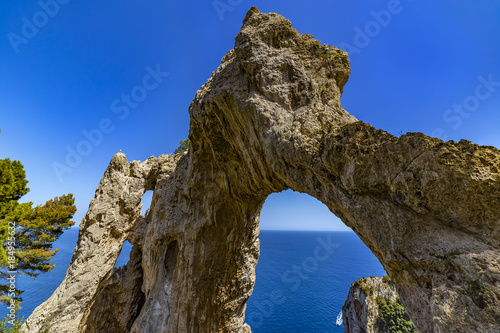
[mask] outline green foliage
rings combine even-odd
[[[392,279],[387,275],[384,275],[382,278],[382,280],[384,283],[391,284],[393,283]]]
[[[188,150],[191,144],[191,143],[188,137],[186,140],[182,141],[180,141],[180,146],[174,150],[174,155],[182,154]]]
[[[366,284],[367,280],[365,277],[360,278],[362,279],[356,280],[353,284],[353,285],[362,291],[365,295],[365,296],[369,296],[373,295],[374,291],[374,286]]]
[[[390,333],[417,333],[416,328],[403,307],[400,302],[399,296],[394,303],[389,299],[387,300],[380,296],[376,299],[379,310],[379,315],[376,320],[376,326],[379,332]]]
[[[467,287],[468,290],[472,293],[478,294],[482,294],[486,291],[486,287],[483,282],[481,278],[478,276],[472,276],[466,273],[465,274],[465,283]]]
[[[20,295],[22,291],[11,287],[8,279],[11,275],[10,271],[16,271],[15,276],[26,274],[34,278],[40,274],[51,270],[56,266],[49,262],[59,250],[52,248],[52,244],[62,235],[63,231],[73,226],[75,222],[71,220],[76,211],[75,200],[72,194],[63,195],[49,200],[43,205],[33,206],[33,202],[19,203],[19,201],[29,190],[23,165],[18,161],[12,161],[8,159],[0,159],[0,287],[0,303],[10,304],[14,300],[18,309],[21,300]],[[17,328],[23,320],[16,316],[14,319],[6,317],[0,322],[0,332],[17,332]]]
[[[1,320],[0,321],[0,333],[17,333],[19,332],[24,320],[24,315],[23,317],[19,317],[17,313],[17,311],[21,308],[20,306],[20,302],[16,301],[15,302],[15,309],[16,311],[10,318],[8,314]]]
[[[461,252],[457,251],[452,251],[444,254],[444,256],[440,256],[438,255],[437,257],[445,260],[446,262],[446,263],[450,264],[455,257],[462,254]]]
[[[8,159],[0,159],[0,219],[4,218],[9,213],[13,211],[18,204],[18,200],[28,192],[26,176],[23,166],[19,161],[12,161]]]
[[[58,239],[62,234],[64,230],[68,229],[76,223],[70,220],[76,211],[73,195],[69,194],[48,200],[44,205],[40,206],[32,207],[32,203],[24,204],[19,204],[17,209],[12,213],[11,218],[15,221],[17,226],[16,235],[16,246],[17,270],[36,278],[41,272],[47,272],[53,269],[54,265],[48,263],[58,251],[58,249],[52,250],[52,243]],[[6,258],[0,256],[0,268],[5,262]]]
[[[328,59],[330,55],[329,49],[328,47],[324,49],[322,56],[322,60],[326,60]]]
[[[24,320],[24,317],[20,318],[16,315],[15,319],[11,319],[6,316],[1,320],[0,321],[0,333],[17,333],[19,332],[21,327]]]

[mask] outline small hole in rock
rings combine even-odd
[[[125,241],[123,245],[120,253],[115,263],[115,268],[125,266],[128,262],[130,258],[130,253],[132,248],[132,244],[130,242],[126,241]]]
[[[143,204],[141,208],[141,211],[144,217],[147,211],[150,207],[152,200],[153,195],[153,191],[151,190],[149,190],[145,192],[142,198],[141,203]]]

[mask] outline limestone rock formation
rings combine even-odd
[[[235,48],[227,53],[218,69],[197,93],[189,109],[191,147],[185,155],[159,157],[143,162],[127,162],[123,153],[114,156],[100,184],[82,225],[75,253],[65,279],[50,299],[37,308],[24,325],[25,332],[39,332],[44,324],[52,332],[250,332],[250,327],[244,324],[245,305],[252,292],[259,253],[259,215],[266,196],[287,189],[310,194],[322,202],[360,237],[377,257],[393,280],[404,305],[420,332],[499,332],[500,317],[500,151],[493,147],[478,146],[466,141],[446,142],[417,133],[409,133],[398,138],[357,120],[341,107],[340,98],[350,72],[347,54],[332,46],[322,45],[311,36],[299,34],[280,14],[264,14],[251,7],[235,40]],[[135,246],[130,264],[121,272],[112,268],[126,238]],[[141,218],[139,209],[142,192],[154,189],[153,201],[147,215]]]
[[[377,298],[381,297],[396,303],[398,297],[399,297],[395,288],[392,284],[385,280],[385,278],[372,276],[368,278],[362,278],[351,285],[348,295],[343,307],[343,311],[344,333],[382,333],[377,329],[376,322],[379,312],[379,307],[377,303]]]
[[[158,158],[153,157],[142,163],[136,161],[128,163],[125,155],[119,152],[112,159],[97,189],[88,211],[81,223],[78,241],[69,267],[64,280],[49,299],[36,309],[27,321],[24,328],[31,332],[76,332],[81,322],[85,323],[92,305],[100,294],[116,280],[127,281],[135,277],[133,270],[138,270],[141,277],[140,260],[136,261],[137,246],[132,252],[131,259],[126,268],[127,276],[119,273],[125,269],[112,269],[121,250],[124,241],[133,237],[130,233],[134,226],[142,219],[140,210],[142,197],[145,192],[154,188],[157,182],[167,177],[175,169],[176,159],[170,155],[163,155]],[[130,307],[137,306],[141,303],[136,301],[130,295],[120,294],[129,302],[135,302]],[[119,305],[126,307],[114,299],[107,306]],[[120,282],[119,292],[126,290],[127,285]]]

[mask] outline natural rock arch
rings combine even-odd
[[[218,69],[198,92],[189,109],[191,146],[187,154],[180,156],[165,155],[145,161],[128,163],[124,154],[119,153],[113,157],[83,221],[76,250],[64,281],[54,294],[31,315],[24,327],[29,332],[37,332],[44,326],[55,332],[247,332],[251,329],[244,325],[245,302],[252,292],[255,266],[259,255],[258,220],[262,204],[269,194],[287,189],[307,193],[321,201],[347,225],[352,228],[379,259],[395,283],[404,305],[420,332],[493,332],[499,330],[500,306],[500,151],[493,147],[481,147],[465,141],[446,143],[419,133],[409,133],[398,138],[355,119],[341,107],[340,97],[350,71],[347,54],[331,46],[320,45],[311,35],[300,35],[280,14],[262,14],[253,6],[245,18],[232,50],[227,53]],[[122,270],[113,270],[114,262],[126,238],[134,245],[129,264]],[[148,216],[140,217],[140,202],[143,192],[154,188],[154,196]]]

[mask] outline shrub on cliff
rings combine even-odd
[[[175,155],[182,154],[188,150],[191,144],[189,138],[185,139],[187,140],[181,141],[180,142],[180,146],[175,149],[174,154]]]
[[[380,296],[377,299],[377,304],[379,308],[379,315],[376,321],[376,326],[379,332],[390,333],[417,333],[416,328],[403,307],[400,302],[399,296],[394,303],[391,299],[387,300]]]

